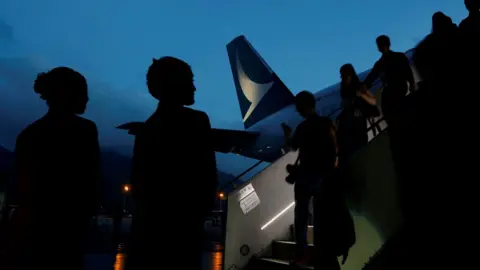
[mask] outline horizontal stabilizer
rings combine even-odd
[[[225,153],[239,153],[243,150],[254,146],[258,135],[259,134],[251,132],[236,130],[232,130],[220,129],[212,128],[212,133],[215,151]],[[130,135],[136,135],[140,133],[144,126],[144,122],[130,122],[121,125],[117,127],[118,129],[127,130]]]
[[[232,130],[220,129],[212,128],[213,138],[214,143],[215,141],[215,151],[225,153],[240,153],[244,149],[250,148],[254,146],[256,141],[259,134],[251,132],[236,130]]]

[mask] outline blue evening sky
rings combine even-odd
[[[81,0],[0,0],[0,130],[0,144],[12,150],[15,135],[29,122],[42,115],[45,106],[32,91],[32,83],[36,73],[60,65],[67,65],[83,73],[90,82],[91,100],[86,116],[96,121],[99,127],[101,144],[129,148],[132,138],[112,128],[125,121],[144,120],[155,107],[155,101],[149,97],[145,84],[145,72],[153,57],[171,55],[179,57],[190,63],[196,76],[197,102],[194,107],[208,112],[214,127],[242,129],[242,123],[227,56],[225,45],[237,35],[244,34],[294,94],[303,89],[315,91],[338,81],[338,67],[347,62],[353,63],[359,72],[369,68],[379,56],[374,41],[379,34],[386,34],[391,37],[394,50],[404,51],[414,46],[430,30],[432,13],[442,10],[457,23],[467,14],[461,0],[296,0],[162,0]],[[253,161],[227,155],[218,155],[221,170],[237,174]]]

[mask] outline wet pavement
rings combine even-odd
[[[119,254],[108,255],[110,254],[87,254],[86,259],[85,270],[99,270],[112,269],[112,265],[114,270],[123,270],[125,265],[125,254]],[[221,270],[222,268],[223,252],[205,252],[203,256],[204,263],[202,269],[205,270]]]
[[[89,247],[85,256],[85,270],[103,270],[107,269],[122,270],[124,269],[127,256],[125,252],[125,244],[119,244],[115,249],[115,244],[111,241],[99,238],[96,238],[101,240],[94,243],[90,242]],[[206,242],[204,248],[202,270],[222,270],[223,254],[223,247],[218,243]]]
[[[108,270],[112,269],[117,270],[123,270],[125,267],[125,263],[128,256],[125,251],[125,243],[128,243],[129,227],[129,219],[124,220],[123,228],[121,230],[121,234],[116,240],[113,236],[113,227],[109,218],[103,218],[95,222],[96,224],[92,226],[87,242],[88,243],[85,258],[85,270]],[[223,254],[223,247],[218,243],[214,242],[211,240],[206,240],[204,244],[203,263],[202,270],[222,270]]]

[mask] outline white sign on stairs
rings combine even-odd
[[[260,204],[260,200],[252,185],[253,184],[249,184],[237,192],[236,196],[242,210],[244,214],[246,214],[252,210]]]

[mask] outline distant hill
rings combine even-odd
[[[131,162],[131,158],[120,154],[113,150],[108,148],[101,148],[101,154],[100,158],[101,164],[102,174],[104,182],[103,190],[105,201],[112,201],[121,199],[122,195],[122,188],[123,184],[127,184],[130,180]]]
[[[104,178],[105,184],[104,189],[104,193],[105,197],[109,200],[113,200],[118,199],[122,197],[121,190],[123,184],[129,183],[130,179],[131,167],[131,158],[124,155],[120,154],[116,151],[110,148],[102,148],[101,159],[102,167],[102,171]],[[219,171],[218,173],[219,177],[219,186],[221,187],[233,180],[235,176],[230,174]],[[197,181],[202,181],[202,179],[197,179]]]
[[[121,191],[123,184],[129,183],[130,179],[131,165],[131,158],[128,156],[120,154],[112,148],[104,147],[101,150],[101,155],[100,157],[102,170],[102,174],[104,182],[103,190],[104,194],[103,194],[106,202],[121,199],[122,195]],[[14,160],[14,153],[4,148],[0,147],[0,172],[11,172]],[[219,186],[221,187],[235,178],[233,175],[219,171]],[[201,179],[197,180],[201,182]]]

